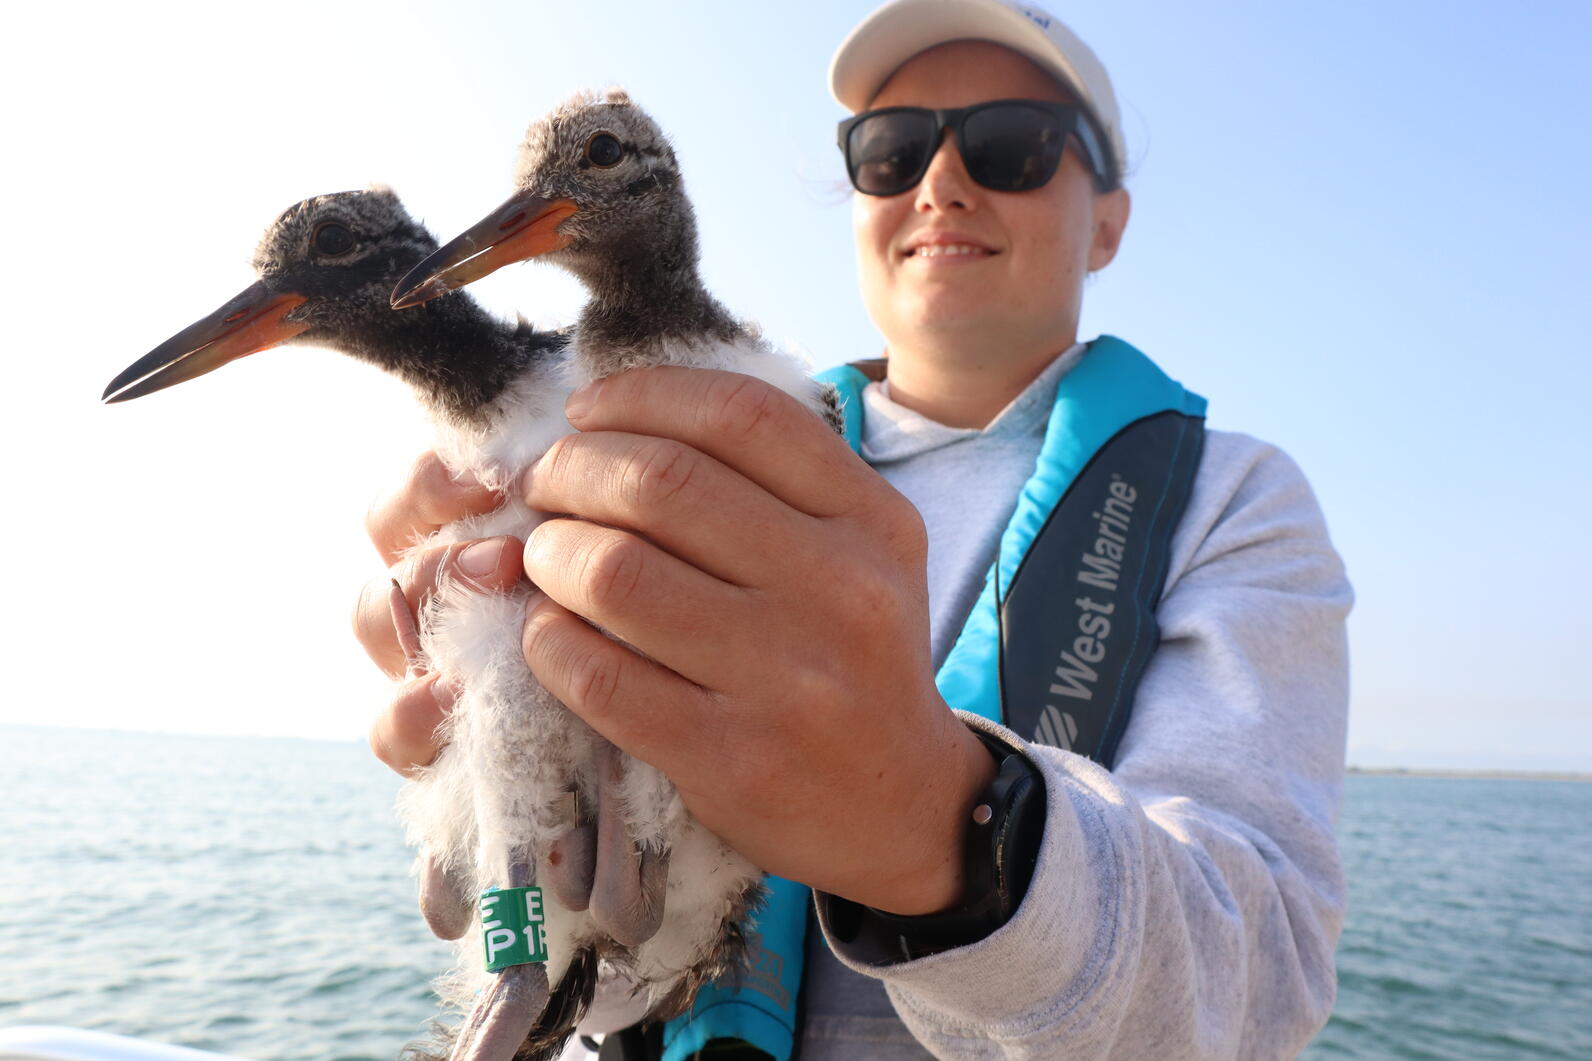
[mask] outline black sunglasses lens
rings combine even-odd
[[[869,115],[851,127],[847,138],[846,156],[853,185],[864,194],[885,196],[899,194],[917,182],[932,152],[935,123],[932,114],[924,112],[898,111]]]
[[[1063,123],[1046,111],[1020,104],[1002,104],[976,110],[965,117],[961,131],[964,163],[973,179],[983,186],[1000,191],[1025,191],[1043,186],[1055,173],[1063,154],[1067,132]]]

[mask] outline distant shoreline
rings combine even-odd
[[[342,737],[317,735],[209,733],[177,731],[65,726],[55,723],[0,721],[0,731],[11,729],[54,733],[65,736],[79,733],[131,738],[169,738],[181,740],[209,740],[311,742],[364,748],[366,738],[351,735]],[[1446,779],[1592,782],[1592,771],[1440,767],[1365,766],[1350,765],[1345,770],[1350,776],[1373,777],[1402,777]]]
[[[1386,776],[1432,778],[1552,781],[1592,782],[1592,773],[1565,771],[1538,771],[1483,769],[1376,767],[1362,767],[1350,765],[1346,771],[1349,776]]]

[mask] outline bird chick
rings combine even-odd
[[[106,402],[126,401],[196,377],[243,356],[286,342],[327,346],[393,373],[410,383],[430,410],[438,432],[438,450],[454,473],[468,471],[490,486],[506,487],[568,429],[562,407],[568,393],[567,336],[499,322],[463,293],[402,314],[389,308],[389,293],[398,277],[438,246],[432,235],[411,219],[390,189],[375,188],[312,198],[288,208],[266,232],[253,256],[257,282],[117,375],[105,392]],[[520,637],[528,589],[493,596],[445,585],[423,613],[423,633],[406,630],[410,613],[400,594],[393,613],[408,654],[448,674],[459,690],[444,733],[447,748],[399,797],[411,840],[417,846],[422,912],[438,936],[457,940],[469,930],[482,889],[535,885],[539,860],[556,899],[546,927],[552,939],[575,931],[558,917],[585,908],[594,872],[596,820],[605,813],[597,788],[592,732],[536,683],[522,659]],[[520,967],[485,984],[496,1020],[471,1024],[469,1037],[486,1049],[499,1042],[511,1053],[527,1039],[545,1009],[548,1038],[564,1041],[596,985],[596,953],[559,945],[546,966]],[[501,509],[444,527],[426,545],[507,534],[524,538],[540,519],[511,489]],[[452,1001],[464,1005],[483,983],[477,944],[462,945]],[[611,797],[605,815],[618,819]]]
[[[514,262],[536,257],[566,269],[582,281],[590,296],[575,325],[571,356],[576,385],[632,368],[659,365],[695,366],[751,374],[793,395],[840,431],[840,416],[833,389],[811,379],[802,361],[773,347],[755,327],[732,316],[707,290],[701,279],[695,218],[674,151],[656,122],[616,88],[604,94],[577,94],[529,127],[521,149],[513,195],[487,217],[414,268],[393,290],[394,307],[416,306]],[[619,781],[628,837],[653,875],[642,881],[640,903],[662,920],[605,954],[648,993],[651,1019],[665,1019],[686,1010],[703,984],[741,967],[744,920],[761,895],[761,873],[692,819],[671,783],[645,762],[619,755],[604,780]],[[582,942],[610,934],[626,918],[606,908],[609,838],[600,828],[597,876]],[[502,1057],[468,1051],[475,1061],[508,1061]],[[660,865],[667,868],[665,882],[656,878]]]
[[[378,186],[306,199],[283,212],[262,237],[251,260],[258,281],[118,374],[103,393],[106,403],[125,402],[197,377],[248,354],[288,342],[329,347],[395,374],[413,386],[438,420],[457,430],[484,427],[503,414],[497,406],[514,383],[524,385],[528,372],[543,389],[556,370],[568,335],[505,325],[468,297],[431,302],[421,314],[394,314],[388,304],[391,281],[438,247],[435,238],[409,216],[392,190]]]

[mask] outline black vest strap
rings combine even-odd
[[[1113,763],[1141,676],[1160,640],[1155,613],[1168,571],[1172,536],[1186,507],[1203,448],[1203,418],[1165,411],[1131,423],[1106,443],[1080,472],[1030,546],[1000,606],[1002,704],[1007,726],[1031,741],[1074,751],[1109,766]]]

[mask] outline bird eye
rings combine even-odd
[[[351,250],[354,244],[353,234],[346,226],[336,222],[326,222],[317,227],[312,238],[313,246],[318,253],[327,256],[339,256]]]
[[[587,160],[598,167],[607,168],[615,165],[623,158],[624,150],[619,140],[610,133],[600,132],[591,137],[586,146],[585,155]]]

